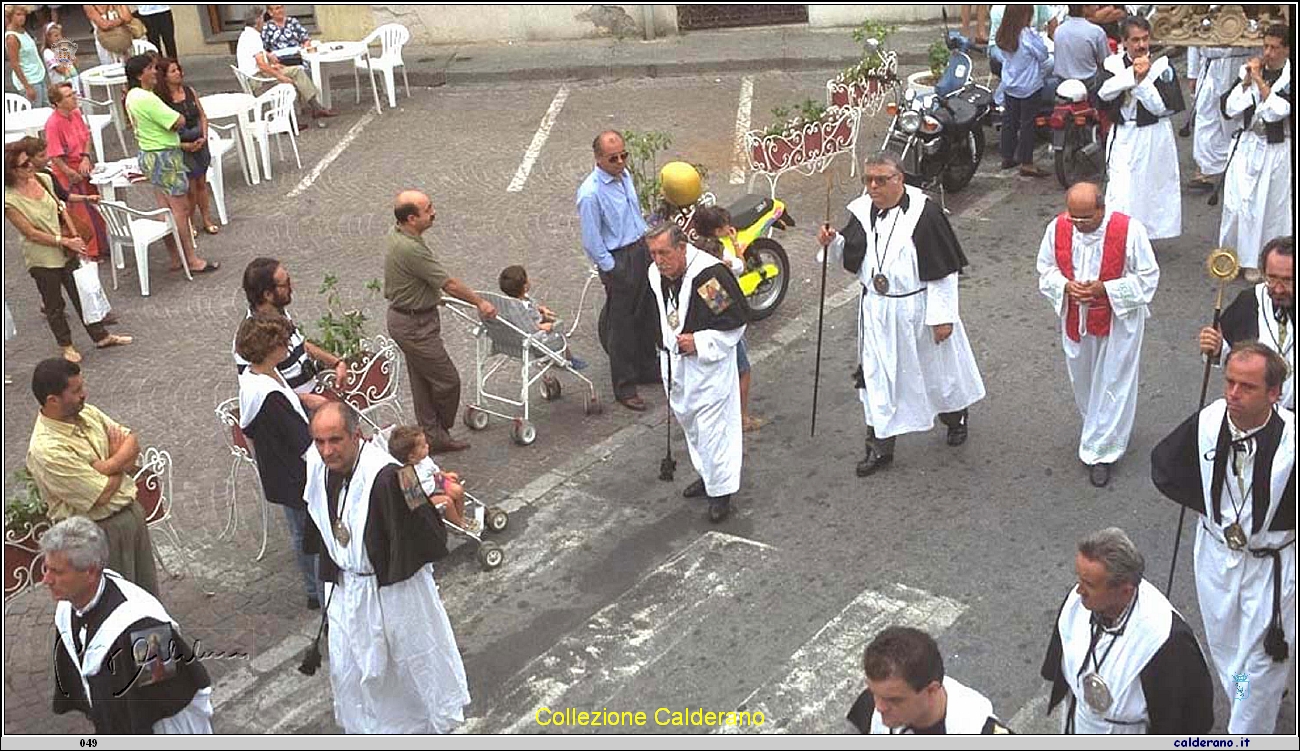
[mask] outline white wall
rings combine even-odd
[[[881,4],[827,5],[815,5],[809,5],[809,27],[818,28],[856,26],[867,18],[894,23],[901,23],[936,20],[941,17],[942,5],[885,5]],[[956,24],[960,23],[960,5],[946,5],[949,19]]]

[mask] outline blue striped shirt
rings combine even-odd
[[[626,169],[618,176],[611,175],[597,166],[584,181],[577,192],[577,205],[581,226],[583,247],[588,257],[602,271],[608,272],[615,267],[612,251],[630,244],[643,237],[647,229],[630,173]]]

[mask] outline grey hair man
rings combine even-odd
[[[109,559],[108,535],[87,517],[73,516],[51,527],[40,540],[45,569],[44,580],[56,602],[55,681],[53,708],[56,715],[78,710],[91,721],[97,734],[211,734],[211,680],[190,644],[183,639],[178,626],[154,596],[106,567]]]
[[[1189,626],[1158,590],[1143,578],[1146,561],[1128,536],[1119,528],[1107,528],[1084,537],[1078,544],[1075,559],[1076,582],[1057,615],[1041,675],[1052,684],[1048,713],[1064,700],[1068,704],[1062,715],[1063,734],[1167,734],[1208,733],[1213,723],[1213,685],[1202,652]]]
[[[959,242],[941,208],[917,188],[905,186],[903,169],[895,157],[883,153],[867,161],[863,171],[866,193],[848,204],[849,220],[839,232],[823,225],[818,240],[832,263],[841,265],[861,283],[858,348],[860,365],[855,377],[867,427],[866,456],[856,467],[858,477],[866,477],[888,466],[893,460],[895,439],[898,435],[931,430],[936,416],[947,426],[949,446],[964,444],[968,434],[968,408],[986,395],[958,309],[958,275],[967,262]]]

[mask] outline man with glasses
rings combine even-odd
[[[305,339],[300,329],[294,323],[286,307],[292,302],[292,283],[288,272],[276,259],[260,257],[250,262],[245,270],[242,283],[248,304],[248,318],[257,314],[280,315],[289,321],[291,329],[288,355],[276,368],[289,386],[297,393],[306,409],[314,410],[329,400],[312,392],[315,385],[314,375],[324,368],[334,369],[339,385],[346,381],[347,363],[340,357]],[[250,364],[235,351],[232,342],[232,352],[239,374],[243,373]]]
[[[656,348],[656,317],[650,297],[648,278],[650,255],[644,238],[646,227],[633,180],[626,168],[628,155],[623,138],[617,131],[604,131],[592,141],[596,165],[577,191],[577,206],[581,225],[583,247],[589,259],[597,266],[607,295],[598,326],[600,341],[610,360],[611,377],[615,399],[632,411],[643,411],[648,407],[637,391],[637,384],[659,382]]]
[[[858,344],[860,367],[855,375],[867,425],[866,456],[856,467],[857,476],[866,477],[890,465],[897,435],[931,430],[936,414],[948,429],[947,445],[960,446],[968,436],[968,407],[986,395],[958,309],[958,276],[967,261],[942,209],[917,188],[905,186],[900,162],[893,154],[881,153],[865,162],[866,194],[849,203],[850,220],[839,233],[824,225],[818,239],[829,259],[857,277],[863,287],[859,307]]]
[[[1293,237],[1278,237],[1269,241],[1262,251],[1262,265],[1266,273],[1263,282],[1241,293],[1222,315],[1219,330],[1207,326],[1201,330],[1199,340],[1202,354],[1220,361],[1227,350],[1242,342],[1257,341],[1282,355],[1288,366],[1279,404],[1295,412],[1295,391],[1294,382],[1296,329],[1295,325],[1294,246]]]
[[[1159,283],[1159,270],[1146,230],[1140,222],[1120,212],[1107,212],[1103,194],[1096,184],[1078,183],[1066,193],[1067,210],[1049,224],[1041,242],[1038,258],[1039,288],[1061,320],[1062,342],[1067,369],[1083,424],[1078,456],[1089,469],[1090,481],[1097,488],[1108,485],[1112,465],[1123,455],[1129,442],[1135,415],[1139,377],[1139,359],[1147,311]]]

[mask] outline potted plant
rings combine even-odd
[[[921,96],[931,93],[947,67],[950,53],[944,40],[936,40],[927,50],[929,69],[912,74],[907,77],[908,88],[916,92],[917,96]]]
[[[861,60],[842,71],[827,83],[827,103],[831,106],[857,106],[868,110],[873,115],[883,102],[886,90],[897,80],[897,55],[891,51],[885,51],[885,42],[895,27],[867,19],[852,32],[853,39],[863,45],[863,56]]]
[[[336,354],[350,363],[364,361],[368,353],[364,351],[365,325],[368,318],[361,309],[344,309],[338,287],[338,278],[332,274],[326,274],[319,292],[326,296],[326,310],[317,321],[320,337],[317,343],[325,350]],[[364,287],[371,293],[370,298],[383,291],[379,279],[371,279]]]
[[[50,526],[46,508],[33,479],[26,468],[21,468],[10,474],[10,491],[5,503],[4,594],[6,599],[37,583],[41,576],[39,539]]]

